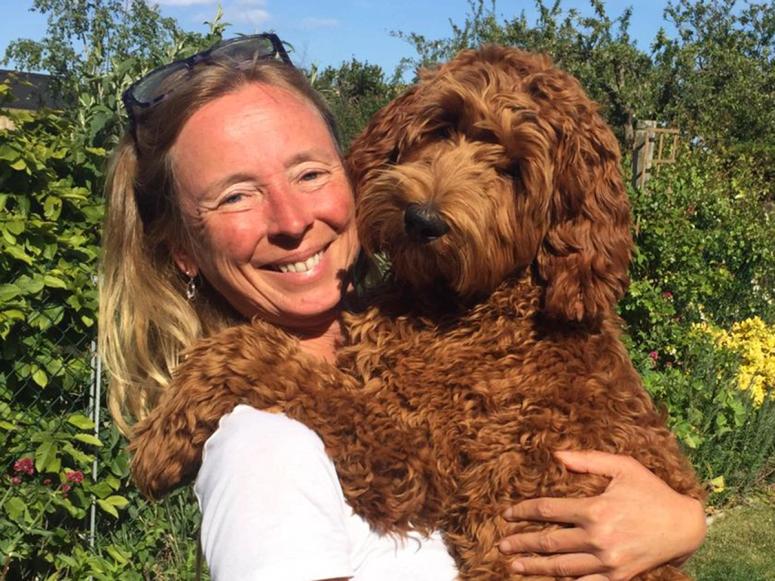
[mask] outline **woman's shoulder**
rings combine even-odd
[[[220,418],[218,427],[206,442],[203,455],[203,461],[216,450],[228,454],[244,452],[254,454],[298,448],[322,453],[324,446],[318,435],[304,424],[280,413],[272,413],[260,410],[247,405],[240,404],[229,413]]]

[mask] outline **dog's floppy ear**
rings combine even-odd
[[[554,183],[550,197],[549,224],[536,260],[538,275],[546,283],[544,311],[551,317],[577,321],[596,319],[612,308],[625,292],[628,282],[627,274],[631,253],[630,210],[620,170],[620,154],[617,140],[597,111],[597,107],[584,93],[580,85],[574,78],[556,69],[551,69],[535,75],[527,88],[542,106],[541,116],[549,123],[554,134],[555,150],[553,157]]]
[[[408,142],[415,140],[422,129],[422,125],[412,114],[412,106],[416,100],[417,87],[412,87],[380,110],[373,116],[369,124],[353,141],[346,157],[346,165],[349,177],[357,199],[363,183],[369,172],[395,163]]]

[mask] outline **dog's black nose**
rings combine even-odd
[[[413,238],[422,243],[427,243],[437,239],[447,233],[450,230],[448,225],[434,208],[428,205],[423,205],[414,203],[407,206],[404,217],[405,229],[407,233]]]

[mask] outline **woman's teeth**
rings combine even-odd
[[[297,273],[302,272],[306,272],[310,270],[319,263],[323,255],[323,251],[320,251],[306,260],[307,261],[278,265],[276,267],[281,273],[295,272]]]

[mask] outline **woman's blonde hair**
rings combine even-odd
[[[326,104],[299,70],[278,61],[262,60],[242,69],[231,63],[213,61],[195,65],[163,101],[137,114],[134,130],[126,133],[115,150],[108,169],[106,187],[106,215],[104,226],[100,280],[99,348],[109,374],[108,408],[121,431],[127,435],[132,423],[141,419],[154,407],[167,385],[181,353],[197,339],[225,326],[239,321],[240,317],[205,281],[201,281],[197,299],[189,301],[185,293],[187,280],[173,262],[173,250],[191,247],[174,188],[175,181],[169,153],[184,124],[203,105],[251,83],[259,83],[283,88],[305,99],[318,111],[338,144],[335,121]]]

